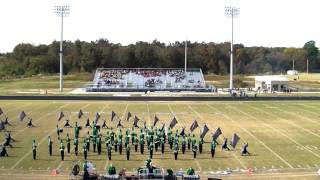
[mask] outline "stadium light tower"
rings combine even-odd
[[[185,74],[187,71],[187,39],[186,37],[185,44]]]
[[[233,50],[233,31],[234,27],[233,24],[234,18],[236,18],[238,17],[240,13],[240,9],[235,7],[225,7],[225,15],[230,18],[231,18],[231,42],[230,59],[230,93],[233,88],[233,53],[234,55]]]
[[[63,18],[68,16],[70,12],[70,6],[54,6],[55,12],[58,17],[61,17],[61,34],[60,49],[60,53],[59,51],[60,57],[60,92],[63,92],[63,45],[62,47],[63,39]]]

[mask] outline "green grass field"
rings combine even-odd
[[[195,118],[201,127],[206,123],[212,133],[217,127],[221,127],[224,136],[230,140],[233,133],[237,133],[242,138],[236,149],[231,151],[221,151],[221,145],[218,145],[215,158],[211,160],[210,151],[211,132],[205,138],[204,152],[194,160],[189,150],[185,155],[179,154],[179,160],[175,161],[172,153],[167,146],[164,156],[159,152],[155,152],[153,161],[155,165],[176,170],[185,169],[191,166],[197,170],[200,174],[212,176],[220,176],[214,173],[230,169],[236,174],[248,178],[247,173],[242,171],[252,168],[255,172],[253,178],[266,173],[268,178],[275,174],[287,174],[295,178],[316,179],[316,172],[320,167],[320,115],[319,111],[320,101],[294,101],[256,102],[150,102],[70,101],[0,101],[0,106],[9,117],[12,126],[7,126],[16,142],[13,143],[14,148],[7,148],[10,158],[0,158],[0,176],[8,179],[8,174],[22,173],[26,174],[49,175],[52,169],[57,168],[61,169],[63,174],[68,174],[73,162],[78,160],[83,161],[82,150],[77,158],[74,154],[72,145],[72,153],[66,155],[65,162],[60,160],[56,129],[58,112],[62,110],[71,114],[71,120],[72,126],[77,119],[77,113],[80,109],[88,113],[92,120],[95,112],[106,112],[109,124],[111,110],[115,111],[120,118],[125,118],[128,111],[141,118],[140,125],[146,120],[147,124],[151,124],[156,113],[160,121],[168,124],[175,115],[178,121],[176,128],[189,127]],[[101,156],[90,151],[88,159],[96,165],[97,172],[104,172],[107,165],[111,163],[115,165],[118,170],[123,167],[132,172],[139,166],[143,166],[147,156],[134,152],[132,146],[131,161],[126,161],[125,152],[121,155],[113,152],[112,161],[108,161],[103,147],[103,152]],[[35,128],[26,128],[26,122],[18,121],[18,115],[22,109],[34,120]],[[254,155],[246,157],[240,156],[240,152],[243,142],[249,142],[249,150]],[[48,157],[47,136],[52,136],[54,143],[54,155]],[[38,143],[38,160],[32,160],[32,139]],[[73,128],[64,129],[62,136],[64,139],[67,131],[73,138]],[[86,119],[82,118],[79,122],[83,127]],[[130,123],[124,122],[125,127],[131,127],[132,119]],[[305,176],[297,176],[297,173],[310,173]],[[85,129],[81,131],[82,138],[88,129]],[[4,134],[0,133],[0,139],[4,140]],[[63,126],[64,121],[60,121],[58,125]],[[222,137],[219,137],[218,142],[222,143]],[[199,128],[194,131],[199,135]],[[116,121],[110,126],[115,127]],[[105,134],[105,129],[100,133]],[[5,118],[1,115],[0,119]]]

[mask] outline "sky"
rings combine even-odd
[[[155,39],[165,43],[188,40],[194,42],[214,42],[219,43],[231,40],[231,19],[226,17],[224,12],[226,6],[240,7],[240,14],[234,21],[234,43],[241,43],[248,46],[283,47],[303,47],[304,43],[314,39],[320,47],[319,0],[0,0],[0,53],[11,52],[18,43],[49,44],[55,40],[60,41],[60,30],[61,18],[58,18],[54,12],[54,5],[70,5],[70,15],[64,19],[64,40],[74,41],[78,39],[84,41],[94,41],[100,38],[105,38],[114,43],[120,43],[125,45],[139,41],[151,42]]]

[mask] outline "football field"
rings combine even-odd
[[[304,173],[306,179],[318,178],[316,172],[320,167],[320,101],[287,101],[221,102],[156,102],[100,101],[5,101],[1,100],[0,106],[9,119],[11,126],[6,126],[15,141],[12,148],[8,147],[9,157],[0,158],[0,176],[16,173],[50,175],[52,169],[60,169],[62,174],[69,174],[73,163],[77,161],[83,162],[82,145],[82,139],[90,129],[84,128],[87,116],[92,121],[96,112],[100,113],[102,118],[106,118],[108,126],[115,128],[118,121],[110,122],[111,111],[115,112],[126,128],[132,127],[133,119],[126,121],[128,111],[140,118],[139,126],[143,126],[145,120],[148,126],[153,123],[155,114],[159,117],[158,128],[163,122],[168,126],[174,116],[179,121],[173,131],[186,127],[187,133],[194,119],[198,121],[199,126],[194,132],[198,138],[201,128],[206,124],[210,129],[205,138],[204,153],[198,154],[195,160],[192,152],[188,149],[185,155],[180,152],[176,162],[172,152],[167,144],[164,155],[159,151],[154,153],[153,164],[165,169],[170,168],[177,170],[181,169],[185,171],[188,167],[192,167],[199,173],[206,176],[226,176],[239,175],[244,177],[262,174],[272,175],[277,174],[287,174],[300,180],[299,174]],[[131,147],[131,156],[129,161],[126,160],[125,150],[121,156],[118,152],[113,152],[111,162],[107,159],[103,136],[102,154],[98,155],[91,150],[88,155],[88,160],[94,164],[98,172],[104,173],[107,166],[111,163],[115,165],[118,171],[123,168],[130,172],[135,172],[138,167],[143,166],[148,154],[142,155]],[[72,143],[70,154],[66,154],[65,161],[60,160],[59,142],[57,138],[56,129],[57,124],[62,128],[65,120],[57,121],[58,113],[63,110],[73,126],[76,120],[83,127],[80,133],[79,147],[80,151],[79,155],[75,156]],[[221,151],[221,145],[224,136],[230,141],[234,133],[238,134],[240,140],[236,148],[230,151]],[[219,145],[217,146],[215,158],[211,158],[210,149],[211,135],[219,126],[223,133],[218,139]],[[35,127],[31,128],[26,128],[27,120],[20,122],[17,117],[22,110],[32,119]],[[249,142],[249,150],[252,156],[240,156],[241,148],[245,142]],[[38,144],[37,160],[32,160],[32,142],[34,138]],[[48,134],[53,138],[53,156],[48,156]],[[64,128],[61,138],[65,139],[67,131],[73,140],[74,128]],[[85,115],[79,120],[76,114],[81,108]],[[111,129],[101,129],[100,134],[104,135]],[[5,134],[0,132],[0,141],[4,140]],[[253,170],[252,174],[248,175],[248,169]],[[229,171],[231,175],[221,175]],[[4,116],[0,115],[0,119],[4,121]],[[97,124],[102,125],[101,118]]]

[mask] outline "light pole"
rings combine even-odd
[[[235,7],[225,7],[225,14],[226,16],[231,18],[231,42],[230,59],[230,93],[233,88],[233,19],[238,17],[238,16],[240,13],[240,9]]]
[[[185,41],[185,74],[187,71],[187,38]]]
[[[55,12],[57,16],[61,17],[61,34],[60,49],[60,53],[59,51],[60,57],[60,92],[63,92],[63,45],[62,47],[63,39],[63,18],[68,16],[70,12],[70,6],[55,6]]]
[[[309,64],[309,61],[307,57],[307,75],[309,71],[309,66],[308,68]]]

